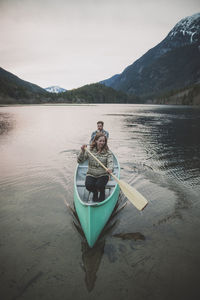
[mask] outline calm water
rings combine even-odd
[[[0,108],[0,273],[0,293],[2,299],[54,300],[73,299],[117,299],[153,300],[178,299],[196,299],[200,296],[199,279],[200,257],[200,142],[199,136],[200,128],[200,109],[187,107],[139,105],[92,105],[90,106],[25,106]],[[110,228],[91,251],[73,224],[73,217],[65,202],[73,206],[73,176],[76,165],[76,156],[82,144],[89,142],[90,134],[96,127],[96,121],[102,119],[105,123],[105,129],[110,132],[109,145],[118,158],[121,166],[121,178],[136,188],[149,200],[149,204],[142,213],[129,203],[109,223]],[[121,195],[121,205],[127,200]]]

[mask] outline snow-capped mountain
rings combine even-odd
[[[66,91],[67,90],[58,86],[53,86],[45,88],[45,90],[51,93],[62,93]]]
[[[189,17],[187,17],[178,22],[175,26],[170,32],[168,36],[171,40],[176,39],[177,41],[177,36],[179,40],[182,39],[182,43],[184,41],[187,43],[192,43],[196,42],[200,40],[200,12]]]
[[[138,96],[147,97],[153,95],[158,95],[171,90],[182,88],[186,86],[200,81],[200,13],[198,13],[181,20],[176,24],[163,41],[147,52],[144,55],[129,66],[120,74],[115,75],[109,79],[99,82],[105,85],[124,92],[130,95],[133,94]]]

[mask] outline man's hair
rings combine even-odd
[[[102,125],[103,126],[104,126],[104,122],[102,121],[98,121],[97,124],[101,123]]]

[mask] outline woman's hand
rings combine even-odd
[[[88,146],[85,144],[81,146],[81,151],[84,152],[85,152],[85,148]]]
[[[110,175],[112,172],[112,170],[111,169],[107,169],[107,171]]]

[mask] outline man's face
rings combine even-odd
[[[100,123],[98,123],[97,126],[98,131],[102,131],[103,127],[104,126]]]

